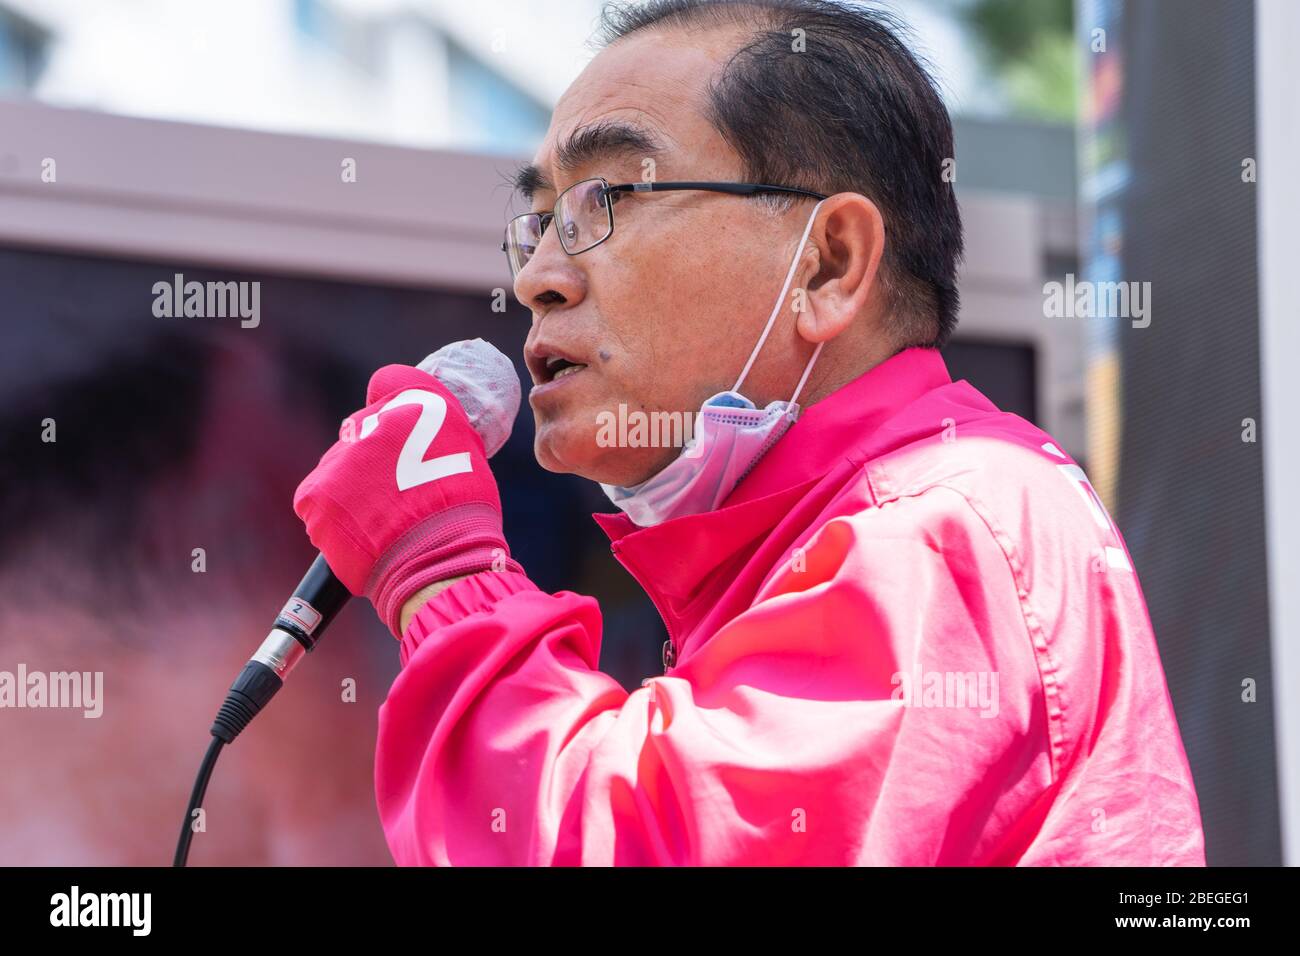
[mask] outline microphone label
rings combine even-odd
[[[279,616],[291,622],[303,631],[306,635],[311,636],[321,621],[321,614],[307,602],[297,597],[291,597],[282,609]]]

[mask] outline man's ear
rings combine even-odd
[[[795,325],[801,337],[812,344],[828,341],[843,333],[866,311],[874,289],[884,249],[885,235],[883,218],[875,203],[860,194],[846,192],[837,194],[824,201],[810,236],[811,279],[805,289],[805,302]]]

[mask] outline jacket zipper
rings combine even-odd
[[[663,644],[662,657],[665,675],[676,663],[677,647],[674,631],[667,615],[652,591],[637,572],[633,564],[625,556],[620,554],[618,542],[611,542],[611,551],[634,578],[648,596],[664,624],[669,639]]]

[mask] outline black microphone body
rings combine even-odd
[[[319,554],[276,618],[275,627],[290,633],[308,651],[312,650],[320,635],[352,595],[333,573],[322,554]]]
[[[283,685],[285,679],[303,656],[313,650],[316,643],[351,595],[330,569],[323,555],[319,554],[276,618],[272,630],[245,666],[231,688],[212,726],[211,733],[228,744],[238,735]]]

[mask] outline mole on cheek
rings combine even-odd
[[[612,357],[610,353],[603,349],[598,350],[598,354],[602,362],[608,362]]]

